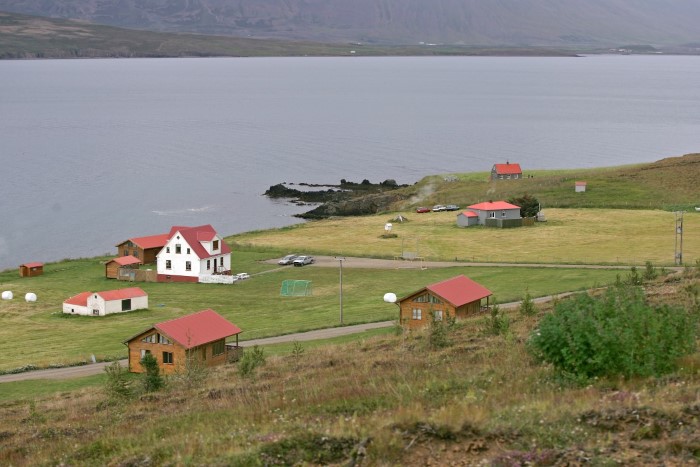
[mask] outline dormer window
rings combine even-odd
[[[213,243],[213,249],[214,251],[219,249],[219,240],[214,240]]]

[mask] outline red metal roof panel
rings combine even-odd
[[[510,174],[521,174],[522,172],[520,165],[517,163],[507,163],[505,164],[495,164],[496,173],[505,175]]]
[[[154,327],[176,341],[187,349],[195,347],[241,333],[241,329],[211,309],[207,309],[179,318],[155,324]]]
[[[83,292],[69,298],[62,303],[69,304],[79,306],[87,306],[87,299],[93,292]]]
[[[479,217],[477,216],[479,215],[472,211],[463,211],[461,214],[467,217]]]
[[[125,256],[117,257],[109,262],[113,261],[122,266],[130,265],[135,264],[140,264],[141,260],[131,255],[127,255],[129,256]]]
[[[456,307],[473,302],[492,295],[492,292],[483,286],[463,275],[460,275],[444,281],[429,285],[426,288],[435,294],[446,300]]]
[[[105,301],[120,300],[144,296],[147,296],[147,293],[140,288],[136,287],[127,288],[107,291],[96,292],[96,294],[101,296]]]
[[[515,209],[520,209],[520,207],[503,201],[494,201],[496,202],[489,201],[467,206],[467,208],[472,209],[486,211],[502,210]]]
[[[19,266],[23,266],[29,268],[38,267],[42,267],[44,264],[40,262],[28,262],[30,263],[25,263]]]

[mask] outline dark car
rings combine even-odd
[[[459,210],[459,206],[452,204],[450,204],[445,207],[446,212],[447,211],[455,211]]]
[[[417,213],[425,213],[430,212],[430,209],[426,207],[418,207],[416,210]]]

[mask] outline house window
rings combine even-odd
[[[191,261],[186,261],[185,266],[186,271],[191,271]]]
[[[222,256],[220,259],[220,266],[223,267],[224,265],[224,259]]]
[[[188,254],[188,256],[191,252],[190,248],[187,248],[186,250],[186,254]]]
[[[122,312],[123,311],[127,311],[131,310],[131,299],[123,299],[121,305]]]
[[[506,216],[506,211],[504,211],[506,210],[502,211],[501,215],[504,219]]]
[[[134,250],[133,252],[133,256],[137,258],[139,257],[139,255],[138,250]]]
[[[150,355],[151,354],[150,350],[142,349],[141,350],[141,360],[143,360],[143,359],[146,355]]]
[[[425,303],[429,301],[429,296],[426,294],[418,297],[417,297],[413,300],[414,302]]]
[[[210,270],[211,266],[211,261],[209,260],[207,260],[206,267],[207,270]]]
[[[175,247],[175,253],[177,254],[181,254],[181,246],[180,244],[176,244]]]
[[[170,246],[166,247],[166,253],[170,253],[170,247],[168,247]]]
[[[214,240],[213,243],[213,249],[214,251],[219,249],[219,240]]]
[[[165,264],[165,268],[166,270],[170,270],[171,268],[171,260],[166,260]]]
[[[128,256],[129,252],[128,253],[128,249],[124,249],[123,254],[123,256]]]
[[[495,212],[494,210],[494,212],[490,212],[488,213],[490,218],[494,218],[496,217]]]
[[[415,308],[413,309],[412,310],[412,319],[415,320],[422,320],[422,310],[420,309]]]
[[[443,311],[441,310],[438,310],[434,311],[434,320],[437,321],[442,321],[443,319]]]
[[[99,311],[98,309],[94,309],[93,308],[92,313],[94,316],[98,316],[99,315]]]
[[[158,343],[160,344],[171,345],[172,343],[168,338],[162,335],[158,334]]]
[[[147,343],[156,343],[157,341],[157,334],[154,333],[143,338],[142,341],[142,342]]]
[[[162,352],[163,362],[163,364],[173,364],[173,353],[171,352]]]
[[[213,343],[212,346],[212,355],[215,356],[223,354],[225,351],[225,340],[221,340]]]

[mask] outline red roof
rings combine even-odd
[[[113,261],[122,266],[130,265],[135,264],[140,264],[141,260],[131,255],[127,255],[129,256],[123,256],[114,258],[109,262]]]
[[[167,234],[158,234],[160,235],[155,235],[132,238],[120,243],[118,246],[121,245],[127,241],[130,241],[135,244],[141,248],[145,249],[158,248],[162,248],[167,242],[170,236]]]
[[[456,307],[473,302],[492,295],[491,291],[479,284],[463,275],[460,275],[453,278],[427,286],[426,289],[446,300]]]
[[[120,300],[144,296],[147,296],[147,293],[140,288],[134,287],[121,289],[98,292],[95,293],[101,296],[105,301]]]
[[[515,209],[520,209],[520,207],[503,201],[497,201],[493,202],[489,201],[490,202],[484,202],[468,206],[469,209],[472,209],[484,211],[502,210]]]
[[[587,182],[583,181],[576,181],[575,184],[577,186],[586,186],[587,184]]]
[[[201,243],[202,241],[210,242],[216,237],[216,231],[210,224],[195,227],[177,226],[172,227],[169,234],[169,238],[172,238],[178,231],[191,247],[194,253],[201,259],[205,259],[215,255],[226,254],[231,252],[230,247],[223,241],[220,242],[220,251],[212,254],[208,253]]]
[[[65,304],[69,304],[79,306],[87,306],[87,299],[93,292],[83,292],[71,297],[63,302]]]
[[[206,309],[195,313],[179,318],[155,324],[153,327],[188,349],[241,333],[241,329],[211,309]]]
[[[463,211],[461,214],[467,217],[478,217],[478,214],[477,214],[472,211]]]
[[[39,267],[43,267],[43,263],[37,262],[32,262],[28,263],[25,263],[19,266],[23,266],[29,268]]]
[[[522,172],[520,165],[516,163],[513,164],[509,163],[504,164],[494,164],[495,170],[497,174],[505,174],[503,175],[512,174],[521,174]]]

